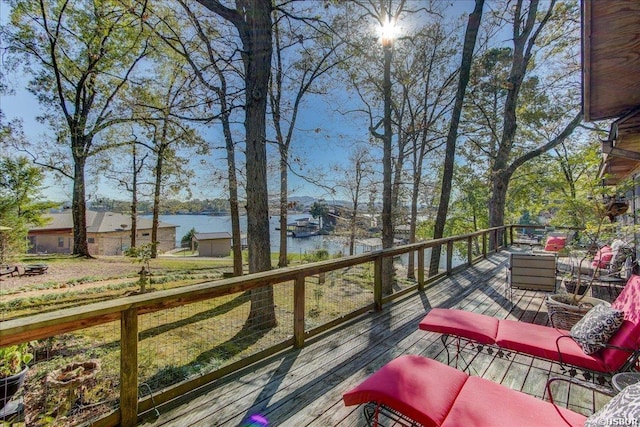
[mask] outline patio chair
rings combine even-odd
[[[619,403],[615,398],[590,417],[575,412],[483,378],[470,375],[431,359],[415,355],[405,355],[394,359],[353,389],[342,395],[345,406],[364,404],[364,414],[369,426],[378,426],[382,417],[390,420],[392,425],[436,427],[481,426],[586,426],[607,416],[606,412],[614,409]],[[629,417],[638,417],[640,410],[639,405],[620,397],[630,407],[624,412]],[[640,395],[640,384],[626,388],[621,394]],[[607,393],[594,385],[594,390]]]
[[[553,292],[556,290],[556,276],[557,266],[556,255],[552,254],[509,253],[509,264],[507,274],[508,278],[509,298],[512,299],[512,293],[514,288],[540,291]]]
[[[639,347],[640,339],[640,276],[633,274],[622,291],[610,307],[624,312],[624,319],[620,327],[606,343],[601,343],[603,348],[591,354],[585,353],[582,345],[572,338],[569,331],[541,325],[506,319],[500,319],[481,314],[453,309],[434,308],[420,321],[419,329],[443,334],[441,338],[447,352],[448,363],[451,362],[447,341],[452,336],[457,342],[456,362],[464,346],[470,345],[478,351],[482,351],[486,346],[496,347],[502,350],[498,354],[505,357],[509,355],[505,350],[516,353],[520,353],[560,363],[564,369],[572,376],[576,374],[576,367],[584,370],[607,375],[631,369],[636,363],[640,355]],[[601,382],[607,379],[601,376]]]
[[[553,252],[558,252],[565,248],[565,247],[570,241],[568,235],[564,233],[549,233],[544,247],[544,251]]]

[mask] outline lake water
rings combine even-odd
[[[187,215],[159,215],[160,221],[171,224],[177,225],[176,234],[176,247],[180,246],[181,239],[193,228],[199,233],[220,232],[231,232],[231,221],[229,216]],[[339,253],[347,256],[349,252],[348,237],[325,235],[318,235],[302,238],[287,237],[287,253],[301,255],[313,252],[319,249],[325,249],[332,255]],[[280,251],[278,226],[279,228],[279,216],[271,216],[270,221],[270,237],[272,254]],[[292,214],[287,216],[289,223],[302,218],[310,218],[310,214]],[[356,242],[355,250],[356,254],[360,254],[371,249],[366,246]],[[241,216],[240,221],[241,232],[246,233],[247,222],[245,216]],[[440,262],[440,269],[446,268],[446,257],[442,256]],[[454,266],[461,264],[464,260],[454,255]],[[402,263],[406,265],[409,256],[405,254],[400,258]],[[430,249],[426,249],[424,258],[428,261],[430,254]]]
[[[160,221],[179,226],[176,230],[176,246],[180,246],[181,239],[193,228],[199,233],[222,232],[231,232],[231,220],[229,216],[187,215],[159,215]],[[287,237],[287,249],[289,254],[304,254],[320,249],[325,249],[331,254],[341,253],[348,254],[348,239],[344,237],[325,235],[318,235],[304,238]],[[271,216],[270,221],[271,252],[279,252],[280,247],[279,240],[279,231],[275,229],[279,226],[279,216]],[[293,214],[288,216],[288,223],[301,218],[309,218],[310,214]],[[241,216],[240,225],[242,233],[246,233],[247,222],[245,216]],[[356,253],[362,253],[363,248],[356,247]]]

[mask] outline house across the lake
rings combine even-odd
[[[93,255],[120,255],[130,246],[131,232],[131,217],[120,213],[87,211],[87,236],[89,252]],[[29,253],[71,253],[73,246],[73,223],[71,209],[60,213],[52,213],[45,216],[51,220],[44,226],[29,229],[28,237],[30,244]],[[159,222],[158,229],[158,248],[159,254],[175,248],[177,225]],[[136,244],[141,245],[151,242],[152,219],[148,218],[138,218],[136,226]]]

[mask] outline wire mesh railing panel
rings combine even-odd
[[[409,288],[417,284],[417,269],[410,269],[410,256],[417,257],[412,253],[408,254],[393,257],[394,279],[393,292],[395,293]],[[414,265],[417,265],[417,261],[414,261]]]
[[[446,268],[446,245],[440,245],[429,248],[425,250],[425,274],[429,276],[437,275],[438,273],[443,272]],[[437,264],[437,268],[431,270],[431,259],[434,252],[439,253],[439,256]]]
[[[452,268],[454,268],[467,263],[469,253],[467,240],[463,241],[453,242],[452,263]]]
[[[119,400],[120,356],[120,322],[111,322],[102,325],[79,330],[50,338],[32,342],[29,347],[34,357],[27,372],[22,390],[14,397],[14,401],[22,405],[22,412],[17,415],[24,421],[24,425],[43,425],[70,426],[90,423],[116,408]]]
[[[374,267],[374,263],[370,262],[329,272],[307,277],[305,283],[305,331],[311,330],[333,321],[368,305],[373,302]]]
[[[471,244],[472,258],[475,258],[480,256],[483,255],[483,237],[481,236],[474,236],[471,240]]]
[[[205,375],[232,363],[281,343],[292,337],[293,311],[293,284],[285,283],[190,304],[140,316],[139,325],[139,381],[144,390],[156,391],[198,375]]]

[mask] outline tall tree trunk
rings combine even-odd
[[[130,245],[131,249],[136,247],[137,219],[137,208],[138,204],[137,195],[138,188],[137,187],[138,172],[137,157],[137,150],[136,145],[134,142],[132,145],[132,163],[133,167],[132,186],[131,217],[131,226]]]
[[[244,16],[247,24],[240,33],[243,43],[243,58],[245,71],[246,93],[245,121],[246,143],[247,196],[247,221],[249,256],[249,272],[254,273],[271,269],[268,198],[266,163],[266,107],[271,64],[272,42],[271,0],[246,0],[241,2],[244,6]],[[273,291],[272,285],[251,291],[251,306],[248,321],[249,325],[261,328],[269,328],[276,325]]]
[[[84,257],[91,258],[88,247],[87,234],[86,203],[85,168],[86,157],[82,149],[86,145],[82,142],[73,140],[72,143],[73,147],[74,169],[74,177],[72,201],[73,235],[74,240],[73,249],[73,255]]]
[[[155,175],[154,194],[152,212],[151,249],[151,258],[157,258],[157,251],[159,216],[159,212],[163,170],[164,150],[162,145],[158,150],[155,171]]]
[[[356,224],[356,220],[357,210],[354,206],[354,208],[351,213],[350,224],[349,248],[349,255],[354,255],[355,253],[355,242]]]
[[[383,183],[382,230],[382,248],[390,248],[393,246],[393,230],[392,207],[393,203],[392,194],[392,134],[391,111],[391,74],[392,42],[389,40],[383,41],[384,63],[383,87],[384,109],[383,125],[384,129],[383,142]],[[382,291],[383,295],[390,295],[393,291],[393,259],[390,257],[385,257],[382,261]]]
[[[287,233],[288,211],[288,180],[287,167],[288,151],[280,141],[279,145],[281,154],[280,159],[279,174],[280,172],[280,207],[279,212],[280,216],[279,221],[279,225],[280,231],[279,235],[280,245],[278,267],[285,267],[288,265],[287,252]]]
[[[507,170],[517,128],[517,114],[518,98],[531,56],[531,49],[534,44],[540,30],[545,24],[548,19],[555,4],[555,0],[551,2],[546,14],[539,25],[538,30],[533,32],[538,11],[539,0],[530,0],[526,15],[520,16],[524,0],[518,0],[515,6],[518,19],[514,22],[513,33],[513,40],[514,46],[513,50],[512,63],[508,79],[509,88],[504,106],[503,117],[503,130],[499,146],[491,172],[492,181],[491,186],[492,193],[489,202],[489,227],[496,227],[504,224],[504,212],[509,181],[513,171],[509,172]],[[496,248],[502,236],[498,235],[498,242],[493,241],[494,237],[490,238],[490,248]]]
[[[411,198],[409,229],[409,243],[416,243],[416,236],[418,204],[419,190],[421,180],[422,168],[421,159],[420,163],[416,165],[414,173]],[[411,280],[415,279],[415,253],[411,252],[409,255],[407,270],[407,279]]]
[[[229,115],[225,97],[221,95],[219,98],[222,104],[221,109],[223,112],[221,119],[225,141],[227,164],[228,183],[229,187],[229,198],[233,248],[232,246],[233,258],[233,270],[234,276],[241,276],[243,272],[242,243],[240,224],[240,215],[238,201],[238,187],[236,171],[235,154],[235,147],[233,141],[229,120]]]
[[[476,0],[474,10],[469,16],[465,34],[459,80],[454,107],[447,137],[445,158],[440,199],[434,229],[434,240],[443,237],[450,199],[453,177],[456,145],[458,128],[466,90],[470,74],[470,70],[478,32],[481,23],[484,0]],[[438,274],[441,250],[441,246],[432,248],[429,271],[429,277]]]
[[[354,190],[353,205],[353,209],[351,214],[350,223],[349,251],[349,255],[355,255],[355,242],[357,222],[357,217],[359,201],[359,197],[362,177],[362,166],[359,160],[356,163],[356,186]]]
[[[282,51],[280,43],[280,28],[276,14],[276,19],[274,23],[273,29],[275,49],[275,62],[270,81],[271,92],[270,90],[271,111],[273,118],[273,123],[279,154],[279,174],[280,178],[279,199],[279,241],[280,245],[279,254],[278,267],[282,268],[288,266],[287,251],[287,233],[288,211],[288,174],[289,140],[285,140],[282,130],[281,123],[282,118],[281,111],[281,103],[283,88]],[[290,123],[291,128],[295,123]]]
[[[392,216],[392,222],[395,227],[400,217],[398,208],[399,206],[399,201],[402,185],[402,174],[405,156],[406,138],[402,136],[401,130],[401,126],[398,126],[398,155],[393,169],[394,171],[394,175],[392,187],[392,212],[396,214]]]
[[[489,218],[490,224],[504,224],[504,212],[506,204],[506,198],[508,187],[508,185],[511,174],[507,174],[504,170],[493,176],[491,186],[491,197],[489,203]],[[500,238],[500,234],[498,237],[498,242],[495,241],[495,236],[492,232],[490,235],[489,247],[490,251],[496,249],[499,244]],[[494,225],[490,225],[492,228]]]
[[[578,111],[574,117],[557,136],[542,146],[528,152],[514,160],[511,164],[507,165],[505,160],[501,160],[501,165],[500,169],[494,168],[496,170],[491,185],[491,194],[489,210],[490,221],[493,220],[497,224],[502,225],[504,222],[504,212],[506,204],[506,197],[509,184],[511,178],[517,169],[526,162],[555,147],[567,139],[573,132],[583,119],[582,111]],[[490,248],[495,249],[497,243],[493,238],[491,233]],[[502,238],[501,234],[498,234],[499,243]]]

